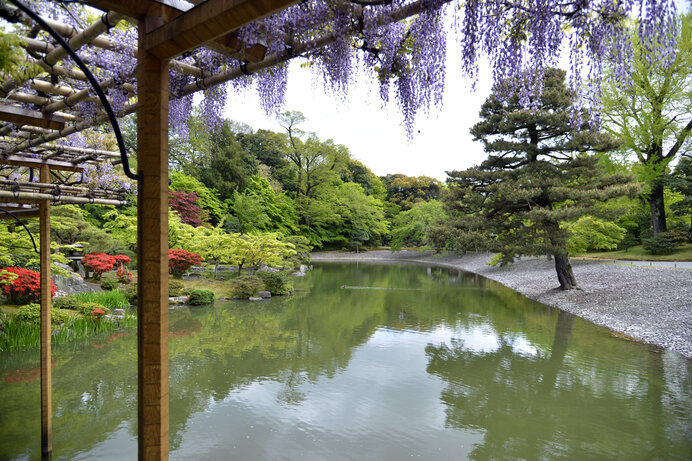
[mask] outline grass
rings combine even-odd
[[[223,297],[231,299],[233,295],[233,286],[227,282],[229,281],[223,280],[201,279],[199,280],[181,280],[186,288],[210,290],[214,292],[216,298]]]
[[[620,250],[608,252],[592,252],[582,254],[575,256],[581,258],[610,259],[617,260],[644,261],[692,261],[692,244],[689,243],[675,249],[674,253],[663,255],[654,255],[649,253],[640,245],[632,247],[627,250]]]
[[[136,316],[127,314],[124,319],[110,321],[103,319],[97,322],[84,316],[76,315],[68,322],[61,326],[52,326],[51,343],[59,344],[82,340],[87,340],[96,336],[124,329],[131,329],[136,327]],[[16,320],[13,316],[8,316],[3,320],[4,328],[0,337],[0,351],[22,350],[40,347],[40,328],[38,324]]]
[[[124,293],[118,290],[111,290],[113,291],[93,292],[84,292],[72,295],[81,302],[94,302],[102,305],[110,309],[111,311],[116,308],[124,308],[129,307],[130,303]]]

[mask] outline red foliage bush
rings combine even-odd
[[[128,267],[129,263],[132,261],[131,258],[125,255],[115,255],[114,257],[118,266],[118,267],[122,267],[124,268]]]
[[[180,249],[169,249],[169,270],[174,276],[179,276],[186,271],[193,265],[197,265],[201,264],[202,260],[199,254]]]
[[[117,271],[117,281],[123,284],[126,284],[130,283],[134,281],[134,277],[132,273],[124,267],[120,265]]]
[[[5,267],[5,273],[0,273],[0,281],[11,281],[2,285],[2,290],[10,300],[23,302],[26,301],[35,301],[40,299],[40,276],[39,272],[33,271],[28,269],[13,267]],[[55,295],[57,288],[51,280],[51,298]],[[17,274],[16,279],[7,273]]]
[[[202,223],[200,216],[202,210],[198,203],[198,197],[196,192],[187,193],[182,190],[178,191],[170,192],[169,197],[169,206],[179,214],[182,223],[188,224],[198,228]]]
[[[103,273],[112,270],[115,266],[117,261],[116,257],[103,253],[93,252],[85,255],[82,260],[83,265],[94,273],[93,278],[94,280],[98,280]]]

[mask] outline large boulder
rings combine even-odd
[[[54,264],[68,272],[66,275],[56,274],[52,274],[52,279],[58,290],[56,295],[68,295],[89,291],[93,292],[102,290],[96,285],[87,283],[79,274],[74,272],[69,265],[58,263]]]

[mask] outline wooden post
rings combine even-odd
[[[44,200],[39,203],[40,239],[40,341],[41,395],[41,451],[44,458],[49,458],[52,453],[52,391],[51,348],[51,290],[50,257],[50,201]],[[40,181],[44,183],[50,182],[50,171],[48,165],[42,165],[40,169]]]
[[[138,168],[143,177],[138,186],[138,455],[140,460],[168,460],[169,402],[168,311],[168,60],[162,60],[147,52],[141,45],[144,41],[145,21],[139,23],[138,80]]]

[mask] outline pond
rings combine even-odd
[[[263,302],[237,301],[206,307],[170,311],[170,458],[184,460],[275,460],[528,459],[692,459],[692,361],[669,351],[615,337],[610,331],[530,300],[495,283],[466,273],[416,265],[323,264],[303,279],[295,279],[296,295]],[[120,333],[83,343],[55,347],[53,361],[54,459],[136,459],[136,339],[134,333]],[[40,457],[40,427],[38,351],[0,353],[0,459],[35,459]]]

